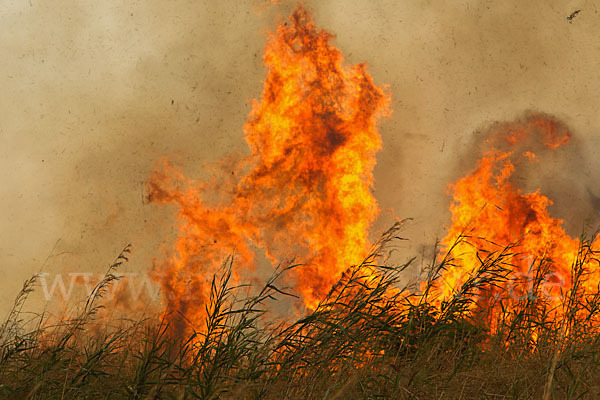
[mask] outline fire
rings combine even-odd
[[[529,143],[541,142],[545,147],[555,150],[568,143],[571,135],[566,127],[550,117],[538,114],[531,114],[523,121],[499,126],[498,135],[492,135],[487,144],[494,146],[484,154],[473,171],[449,187],[454,198],[451,206],[452,224],[442,243],[444,252],[450,250],[456,264],[443,272],[434,289],[439,302],[449,299],[466,279],[474,273],[488,253],[501,251],[506,245],[515,244],[505,264],[511,267],[510,276],[512,288],[508,288],[509,304],[525,294],[541,260],[547,260],[549,268],[544,274],[544,287],[542,291],[547,297],[558,321],[562,312],[561,301],[572,283],[572,270],[581,242],[569,236],[562,227],[562,220],[549,216],[548,207],[553,202],[538,190],[532,193],[523,193],[509,180],[517,167],[522,163],[538,163],[538,158],[531,150],[517,151]],[[479,290],[477,302],[492,327],[499,310],[494,302],[494,295],[498,295],[498,288],[486,287]],[[587,259],[582,262],[591,272],[585,276],[584,290],[596,291],[600,276],[597,260]],[[600,249],[600,241],[596,240],[591,246],[595,249]],[[468,238],[455,244],[462,235]],[[501,151],[499,147],[508,147],[508,151]]]
[[[173,256],[155,267],[153,277],[159,283],[169,302],[169,309],[181,313],[198,329],[204,314],[212,276],[227,255],[235,253],[236,274],[243,274],[255,267],[255,249],[262,249],[273,264],[282,263],[294,256],[303,266],[295,269],[296,286],[306,307],[313,310],[348,266],[361,262],[368,249],[368,228],[378,214],[377,202],[371,193],[375,155],[382,145],[376,126],[377,118],[387,112],[389,100],[383,89],[375,85],[363,64],[346,67],[340,52],[329,43],[333,35],[316,27],[305,8],[298,7],[286,23],[280,25],[277,32],[269,35],[263,60],[268,70],[261,101],[255,101],[244,131],[251,153],[233,174],[242,178],[219,192],[230,194],[229,199],[209,207],[206,200],[216,189],[208,183],[189,180],[176,168],[165,161],[150,178],[147,185],[149,198],[155,202],[176,204],[179,208],[179,231]]]

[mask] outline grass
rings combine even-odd
[[[586,260],[596,256],[588,240],[583,240],[572,269],[572,287],[566,288],[561,305],[565,317],[554,321],[552,308],[540,293],[544,273],[549,267],[549,260],[536,260],[532,265],[533,276],[528,295],[511,302],[502,290],[513,277],[510,261],[516,250],[515,245],[481,255],[479,269],[445,302],[435,300],[435,287],[443,270],[456,266],[450,249],[446,257],[432,261],[426,282],[421,288],[403,286],[403,272],[413,261],[399,266],[388,266],[385,256],[398,238],[399,224],[385,233],[368,258],[347,270],[316,310],[294,321],[276,321],[267,310],[269,302],[292,294],[278,287],[281,276],[297,265],[279,268],[264,286],[250,295],[230,281],[234,260],[229,258],[213,278],[205,325],[183,337],[174,335],[171,327],[178,314],[168,314],[158,318],[118,323],[98,317],[103,294],[117,277],[118,266],[127,260],[129,246],[116,259],[77,315],[51,324],[43,313],[32,319],[21,311],[24,303],[36,284],[36,276],[26,282],[0,330],[0,397],[31,399],[447,399],[600,399],[600,334],[599,330],[600,294],[581,290],[588,272]],[[477,292],[494,290],[494,320],[489,320],[487,311],[477,305]]]

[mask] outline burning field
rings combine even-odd
[[[441,221],[442,239],[428,245],[430,258],[418,257],[406,243],[411,222],[393,217],[388,230],[377,229],[377,221],[384,213],[376,197],[374,172],[378,155],[385,147],[380,124],[394,117],[392,88],[373,79],[366,64],[347,62],[328,31],[318,26],[307,7],[300,5],[268,35],[262,59],[267,72],[259,99],[253,101],[243,131],[248,153],[230,155],[212,165],[210,177],[191,174],[169,157],[158,158],[143,184],[143,200],[155,213],[166,208],[176,213],[176,231],[172,242],[154,261],[147,275],[159,294],[159,300],[128,294],[120,284],[132,247],[126,246],[96,284],[88,284],[87,299],[66,316],[24,313],[22,306],[41,280],[46,294],[45,274],[26,281],[1,329],[0,393],[4,398],[271,399],[404,398],[408,399],[483,398],[598,398],[600,394],[600,240],[584,221],[565,221],[554,214],[556,199],[534,184],[547,163],[579,148],[578,133],[557,116],[539,111],[523,111],[509,120],[491,123],[473,138],[474,145],[455,152],[461,171],[447,187],[448,224]],[[586,227],[577,238],[569,234],[568,224]],[[554,195],[564,187],[558,184],[548,190]],[[114,317],[117,309],[126,318]]]

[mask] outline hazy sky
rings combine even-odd
[[[0,311],[4,311],[25,279],[44,265],[44,272],[102,271],[124,245],[132,241],[136,253],[124,271],[145,271],[173,237],[174,209],[143,202],[143,183],[160,156],[170,156],[189,176],[203,177],[202,165],[228,155],[243,155],[247,151],[242,130],[252,99],[260,96],[265,72],[261,59],[266,33],[290,14],[296,3],[290,0],[274,6],[258,0],[93,1],[1,0],[0,12],[0,224]],[[365,62],[376,83],[388,85],[394,113],[380,123],[384,149],[378,154],[375,194],[383,210],[374,232],[387,228],[395,218],[414,217],[405,235],[413,240],[407,245],[412,251],[442,235],[449,220],[447,186],[474,166],[473,146],[491,122],[515,119],[528,109],[554,114],[570,126],[576,138],[574,146],[542,164],[531,181],[524,178],[523,186],[539,185],[556,200],[555,215],[572,219],[568,227],[574,235],[595,212],[592,193],[600,197],[597,172],[600,131],[600,1],[489,1],[305,0],[318,25],[336,35],[334,42],[350,64]],[[570,22],[565,18],[578,8],[582,11]]]

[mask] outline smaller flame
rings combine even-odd
[[[509,294],[509,307],[527,292],[536,269],[542,260],[550,267],[545,273],[543,292],[554,310],[556,321],[560,320],[563,311],[560,306],[565,292],[572,284],[572,269],[580,247],[580,241],[567,235],[562,226],[563,221],[549,216],[548,207],[553,202],[538,190],[532,193],[523,193],[509,180],[516,169],[512,159],[517,153],[492,148],[485,153],[471,173],[450,186],[454,201],[451,206],[452,224],[442,243],[444,252],[451,250],[451,254],[454,258],[454,265],[443,272],[433,288],[438,304],[451,298],[457,290],[481,265],[487,254],[500,251],[513,243],[511,254],[503,266],[511,266],[510,287],[501,288]],[[500,138],[511,147],[521,146],[525,142],[539,140],[548,148],[556,149],[570,141],[571,133],[561,124],[547,116],[532,114],[523,122],[503,125]],[[500,290],[492,287],[481,288],[477,300],[479,307],[487,313],[488,323],[492,328],[499,312],[499,306],[493,300]],[[584,289],[593,292],[597,289],[600,277],[597,260],[586,259],[583,266],[592,272],[585,276]],[[520,154],[531,162],[539,162],[536,156],[531,150]],[[600,250],[600,241],[596,240],[592,247]],[[502,144],[493,138],[488,143]],[[458,239],[467,235],[466,241]]]

